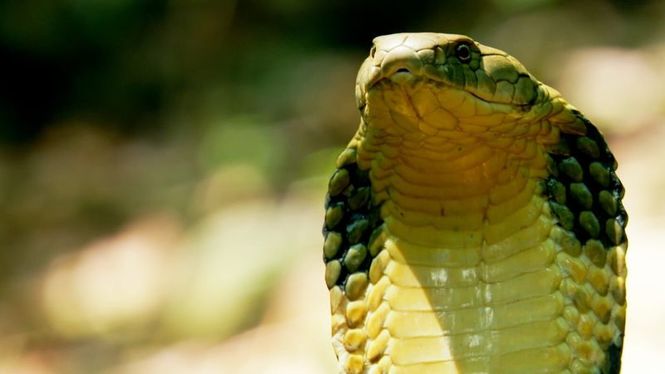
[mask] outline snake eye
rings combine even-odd
[[[455,50],[456,56],[460,62],[465,63],[469,63],[471,59],[471,49],[469,45],[465,43],[462,43],[457,46]]]
[[[372,48],[370,50],[370,58],[374,58],[376,51],[376,46],[372,46]]]

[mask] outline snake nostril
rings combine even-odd
[[[408,69],[403,67],[398,69],[394,72],[397,73],[410,73],[412,72]]]

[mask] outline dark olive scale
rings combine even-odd
[[[331,229],[335,227],[343,220],[344,216],[345,206],[344,202],[335,202],[327,205],[325,215],[325,220],[324,220],[326,228]]]
[[[352,148],[347,148],[340,155],[337,161],[337,169],[329,181],[329,187],[325,202],[325,221],[323,229],[324,240],[323,251],[323,257],[326,264],[326,282],[329,288],[339,285],[344,291],[346,281],[351,274],[358,273],[368,273],[373,257],[377,255],[383,245],[381,235],[383,222],[380,217],[380,208],[372,204],[372,195],[368,171],[360,169],[356,162],[356,150]]]
[[[579,215],[578,221],[580,226],[588,233],[590,237],[594,238],[598,238],[600,231],[600,224],[593,212],[589,211],[582,211]]]
[[[365,206],[369,200],[369,198],[371,191],[369,187],[362,187],[357,189],[350,195],[348,200],[349,204],[349,208],[352,210],[356,210],[360,209]]]
[[[369,228],[369,220],[363,217],[362,214],[355,214],[351,217],[351,221],[346,227],[346,238],[350,244],[355,244],[360,242],[365,235]]]
[[[325,274],[325,280],[326,284],[330,289],[334,286],[340,277],[341,271],[342,273],[342,268],[341,264],[339,260],[333,260],[326,263]]]
[[[612,243],[616,244],[620,244],[625,234],[622,225],[615,219],[608,219],[605,223],[605,230],[606,234]]]
[[[569,187],[570,189],[570,194],[577,204],[587,209],[591,209],[593,202],[593,197],[590,191],[584,183],[571,183]]]
[[[325,237],[323,249],[324,254],[324,258],[329,259],[335,258],[341,246],[342,242],[342,234],[335,232],[328,232]]]
[[[548,168],[550,175],[545,183],[546,191],[553,214],[558,218],[560,227],[571,231],[583,246],[591,239],[598,240],[602,245],[607,250],[626,241],[624,230],[627,222],[627,216],[621,202],[624,193],[624,189],[615,172],[617,164],[604,139],[595,126],[578,113],[574,113],[586,124],[586,135],[560,133],[560,142],[548,149]]]
[[[330,180],[329,185],[329,189],[328,191],[330,196],[335,196],[342,192],[349,184],[350,180],[350,176],[348,170],[344,169],[338,169],[333,175]]]
[[[604,165],[599,162],[592,162],[589,166],[589,172],[593,180],[601,186],[604,187],[608,187],[610,180],[610,173],[608,169]]]
[[[575,157],[569,157],[562,160],[559,164],[559,171],[565,176],[574,181],[578,181],[578,182],[583,180],[583,171],[581,166]]]
[[[547,190],[549,194],[557,203],[562,204],[566,204],[566,187],[556,179],[552,178],[547,181],[546,186]]]
[[[598,196],[598,200],[601,207],[606,214],[612,216],[616,215],[617,209],[618,199],[610,192],[606,190],[601,190]]]
[[[575,218],[573,214],[567,206],[560,204],[556,202],[550,201],[550,205],[552,210],[559,220],[559,224],[564,228],[568,230],[573,230],[575,223]]]
[[[365,260],[367,253],[367,247],[362,244],[355,244],[349,248],[344,257],[343,262],[348,271],[355,272]]]
[[[576,138],[576,149],[591,158],[596,159],[600,157],[600,151],[597,143],[593,140],[585,136]]]

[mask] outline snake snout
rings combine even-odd
[[[382,60],[380,65],[381,73],[383,77],[392,79],[394,77],[406,75],[413,76],[420,75],[423,64],[414,50],[405,46],[399,46],[389,51]]]

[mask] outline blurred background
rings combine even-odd
[[[320,232],[326,183],[336,156],[355,131],[358,121],[353,98],[355,73],[376,35],[404,31],[429,31],[463,33],[515,55],[538,78],[555,87],[605,132],[620,164],[618,173],[627,187],[625,203],[629,213],[629,311],[623,373],[665,373],[665,293],[660,285],[664,280],[665,169],[665,3],[657,0],[623,1],[486,0],[473,2],[436,0],[416,2],[267,0],[12,0],[0,2],[0,373],[335,373],[329,334],[328,298],[323,279]]]

